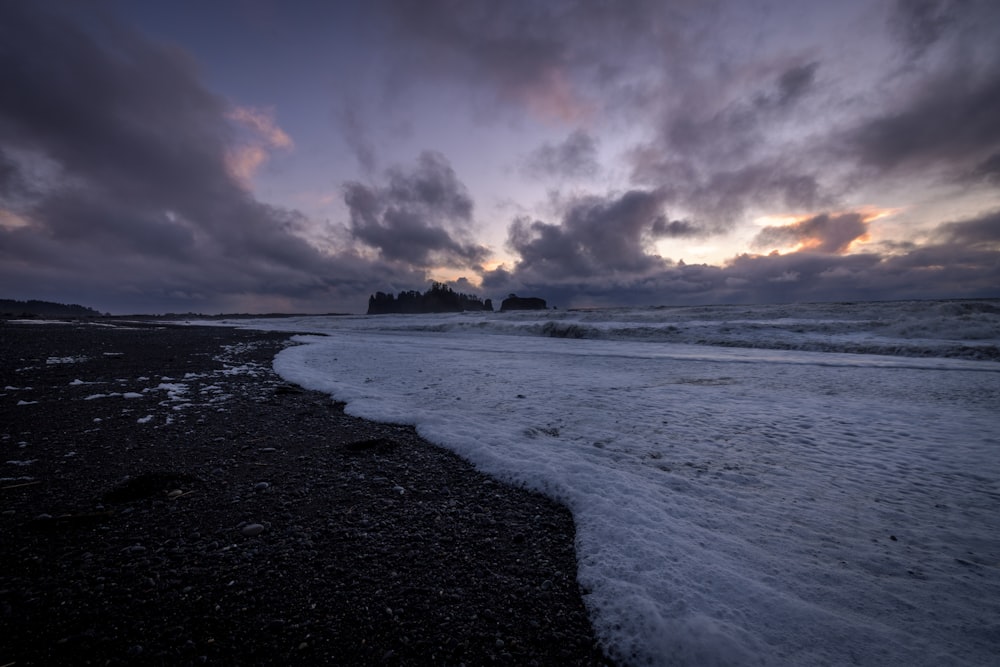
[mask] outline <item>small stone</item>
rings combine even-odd
[[[260,452],[265,453],[271,453],[277,451],[276,448],[272,447],[264,447],[259,450]]]
[[[497,649],[503,649],[505,646],[505,642],[501,639],[497,638],[495,644]]]
[[[551,580],[544,580],[541,585],[541,589],[545,591],[551,589],[553,584]]]
[[[254,537],[261,534],[265,529],[264,525],[257,523],[253,523],[245,525],[241,528],[241,532],[244,536],[249,537]]]
[[[265,490],[266,489],[270,486],[268,482],[266,482],[262,481],[255,484],[253,488],[257,491]]]
[[[167,495],[168,499],[173,499],[181,495],[183,495],[184,492],[180,489],[172,489]]]

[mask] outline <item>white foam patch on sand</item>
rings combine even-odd
[[[87,361],[89,358],[85,356],[68,356],[66,357],[48,357],[46,360],[46,364],[51,365],[80,363]]]
[[[189,385],[184,383],[170,382],[161,382],[155,389],[165,391],[169,400],[174,401],[187,401],[188,399],[186,395],[189,391]]]

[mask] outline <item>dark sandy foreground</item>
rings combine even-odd
[[[288,343],[286,335],[213,328],[134,325],[0,323],[0,666],[36,664],[301,664],[602,664],[605,660],[594,639],[575,576],[574,527],[569,512],[545,498],[492,481],[455,456],[420,439],[411,428],[375,424],[347,416],[326,396],[285,384],[269,368],[275,353]]]

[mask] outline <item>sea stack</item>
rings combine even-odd
[[[502,312],[512,310],[544,310],[548,308],[545,300],[537,297],[519,297],[514,294],[511,294],[502,301],[500,311]]]

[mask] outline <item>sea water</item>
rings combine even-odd
[[[238,322],[243,326],[313,332],[276,356],[273,367],[287,380],[328,393],[361,418],[414,425],[429,440],[453,450],[492,476],[548,494],[571,508],[577,527],[578,576],[597,634],[612,656],[628,664],[683,665],[995,664],[1000,654],[1000,300],[627,309],[401,316],[295,318]]]

